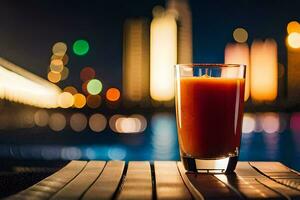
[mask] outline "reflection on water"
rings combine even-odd
[[[16,130],[11,130],[1,131],[0,138],[0,158],[25,159],[50,160],[73,160],[71,159],[101,160],[179,160],[179,149],[177,140],[176,121],[174,113],[161,112],[148,116],[142,124],[148,124],[142,128],[146,130],[141,133],[129,134],[116,134],[107,126],[100,134],[94,134],[92,129],[87,128],[79,133],[73,132],[71,128],[66,127],[63,131],[57,133],[46,127],[39,127]],[[300,170],[300,113],[291,114],[281,113],[246,113],[244,120],[240,154],[240,160],[275,161],[280,161],[293,168]],[[139,119],[140,115],[132,115],[133,118]],[[115,120],[110,120],[110,124],[114,124]],[[96,129],[103,129],[102,124],[101,127]]]
[[[152,116],[151,123],[152,136],[151,138],[152,152],[153,152],[151,156],[152,160],[172,160],[177,158],[178,156],[178,146],[176,128],[176,124],[175,117],[173,114],[167,113],[157,113]]]

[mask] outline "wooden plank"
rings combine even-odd
[[[104,161],[90,161],[77,177],[74,179],[61,190],[57,193],[50,199],[54,200],[67,199],[69,200],[74,199],[79,199],[83,194],[97,178],[103,170],[105,163]]]
[[[279,183],[276,182],[270,179],[266,178],[258,178],[257,181],[277,191],[288,199],[300,199],[300,191],[298,191],[296,190]]]
[[[184,200],[192,199],[191,195],[185,185],[178,170],[177,165],[175,161],[155,161],[154,164],[155,177],[156,185],[156,196],[158,200],[165,200],[170,199],[179,200],[186,199]]]
[[[112,198],[117,190],[122,177],[123,172],[125,164],[125,162],[123,161],[108,161],[103,171],[96,181],[94,183],[88,190],[84,195],[82,199],[85,200],[107,200],[112,199]]]
[[[142,162],[143,161],[135,162],[129,162],[127,171],[122,187],[121,185],[121,190],[118,196],[117,195],[117,199],[124,200],[139,200],[143,199],[144,200],[152,199],[152,185],[151,172],[150,163],[146,161]]]
[[[57,192],[61,189],[67,184],[75,177],[78,175],[85,166],[87,162],[85,161],[72,161],[69,163],[64,167],[55,173],[39,182],[15,195],[9,197],[6,199],[35,199],[39,200],[48,199]]]
[[[299,173],[294,170],[289,168],[281,163],[277,162],[250,162],[250,164],[266,176],[275,181],[286,186],[294,189],[300,191],[300,177]]]
[[[185,183],[195,199],[212,199],[216,200],[218,199],[222,200],[229,199],[242,199],[238,194],[233,191],[223,183],[216,178],[211,174],[207,174],[201,173],[203,174],[196,173],[186,172],[181,162],[178,162],[177,164],[182,177]]]
[[[240,194],[248,199],[286,199],[286,196],[282,194],[277,190],[271,189],[267,186],[258,181],[258,179],[266,179],[266,178],[250,166],[248,162],[238,162],[237,166],[235,171],[236,175],[232,174],[232,175],[219,174],[214,176],[216,177],[234,190],[240,193]]]

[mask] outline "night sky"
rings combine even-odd
[[[125,19],[133,17],[146,17],[151,19],[152,9],[155,5],[165,5],[164,1],[153,0],[107,1],[59,1],[55,0],[47,1],[8,1],[1,1],[0,24],[0,56],[5,58],[45,78],[50,61],[52,47],[55,42],[62,41],[66,43],[69,48],[67,53],[70,58],[68,65],[70,72],[69,79],[59,84],[63,87],[72,84],[80,88],[81,81],[78,74],[83,67],[90,66],[95,68],[99,79],[103,81],[104,89],[113,86],[121,87],[122,73],[122,32]],[[251,44],[254,38],[264,39],[270,37],[277,41],[279,50],[279,62],[286,64],[286,51],[284,42],[286,35],[286,24],[292,20],[300,20],[300,1],[266,0],[227,0],[213,1],[209,0],[201,1],[194,0],[190,2],[193,18],[193,28],[194,62],[223,62],[223,54],[226,43],[233,42],[232,33],[235,28],[242,27],[248,31],[249,35],[248,43]],[[73,42],[77,39],[86,39],[90,45],[90,50],[86,56],[79,57],[74,55],[71,49]]]

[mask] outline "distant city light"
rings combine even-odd
[[[125,116],[118,114],[114,114],[116,115],[111,116],[109,120],[109,125],[111,130],[115,132],[119,132],[116,130],[116,121],[120,118]]]
[[[78,40],[74,42],[73,47],[73,52],[77,55],[81,56],[87,54],[89,50],[89,43],[85,40],[81,40],[83,39],[79,40]]]
[[[120,92],[119,89],[115,88],[111,88],[107,90],[106,94],[106,98],[110,101],[115,101],[119,100],[120,96]]]
[[[115,126],[118,133],[139,133],[141,128],[141,123],[138,118],[128,117],[121,117],[117,119],[116,122]]]
[[[122,148],[118,147],[111,147],[108,151],[108,157],[112,160],[121,160],[125,159],[125,158],[127,154],[126,150]]]
[[[85,67],[81,70],[80,75],[80,79],[83,81],[87,81],[93,79],[96,75],[96,73],[94,69],[90,67]]]
[[[34,115],[34,121],[37,126],[42,127],[43,127],[47,126],[49,119],[49,115],[46,110],[42,109],[38,110],[37,110]]]
[[[142,115],[138,114],[134,114],[130,116],[130,117],[138,119],[140,124],[141,124],[140,129],[139,131],[141,132],[145,131],[145,130],[147,127],[147,122],[146,118]]]
[[[77,132],[81,132],[82,131],[86,128],[87,124],[87,119],[85,115],[81,113],[76,113],[72,115],[70,119],[70,125],[73,130]]]
[[[290,128],[292,132],[296,134],[300,134],[300,112],[295,112],[297,113],[292,113],[290,120]]]
[[[88,95],[86,102],[87,106],[94,109],[99,107],[101,104],[101,96],[99,95]]]
[[[250,53],[249,49],[248,44],[244,43],[240,44],[241,43],[237,43],[233,44],[227,44],[225,48],[225,63],[228,64],[242,64],[246,65],[246,74],[245,93],[244,100],[247,101],[248,97],[249,99],[250,91]],[[226,72],[226,76],[230,75],[235,72],[234,68],[233,71],[230,69],[225,69],[227,70],[222,70],[222,77]]]
[[[62,60],[56,59],[52,60],[51,61],[50,66],[50,70],[54,72],[58,73],[62,72],[64,65],[63,67],[63,63]]]
[[[48,124],[51,129],[55,131],[60,131],[64,129],[66,125],[66,119],[64,115],[60,113],[55,113],[51,114],[51,115],[49,119],[49,124]]]
[[[88,80],[84,82],[83,82],[81,86],[81,88],[82,92],[86,95],[89,95],[89,92],[87,90],[87,86],[89,82],[89,80]]]
[[[73,160],[80,159],[82,155],[82,153],[80,149],[76,147],[66,147],[62,148],[60,157],[62,158],[60,159],[67,160]]]
[[[10,101],[21,103],[38,107],[47,108],[57,108],[57,98],[60,93],[60,88],[53,84],[33,74],[18,66],[0,57],[0,99],[6,99]]]
[[[49,70],[47,77],[50,82],[54,83],[58,83],[61,79],[61,74],[56,72],[50,71]]]
[[[68,108],[72,106],[74,102],[74,99],[72,94],[68,92],[63,92],[59,95],[58,99],[58,103],[61,108]]]
[[[290,34],[294,32],[300,33],[300,24],[296,21],[293,21],[289,22],[287,26],[287,30],[288,34]]]
[[[72,94],[73,95],[77,94],[78,92],[76,88],[72,86],[68,86],[63,89],[64,92],[68,92]]]
[[[289,34],[287,38],[288,45],[293,48],[297,49],[300,48],[300,33],[296,32],[293,32]]]
[[[253,42],[251,46],[251,52],[250,61],[251,65],[250,72],[251,76],[250,77],[250,91],[251,97],[254,102],[269,101],[273,101],[277,98],[278,82],[278,73],[277,50],[277,43],[271,39],[267,39],[266,41],[262,41],[258,40]]]
[[[174,99],[174,66],[177,62],[177,24],[174,15],[168,12],[165,12],[162,14],[154,17],[151,23],[150,32],[150,94],[152,98],[157,101],[168,101]]]
[[[67,50],[67,45],[65,43],[61,42],[58,42],[54,44],[52,48],[52,51],[54,55],[62,57],[64,56]]]
[[[137,104],[141,104],[149,99],[149,95],[150,63],[149,59],[150,43],[150,34],[149,29],[150,27],[149,20],[145,18],[134,18],[130,19],[127,19],[124,24],[123,37],[123,54],[122,58],[123,62],[122,71],[122,84],[123,86],[122,93],[125,105],[128,103],[133,105]]]
[[[256,126],[255,115],[247,113],[245,113],[243,117],[243,120],[242,133],[252,133],[255,129]]]
[[[239,43],[243,43],[247,41],[248,37],[248,32],[243,28],[236,28],[233,33],[233,37],[235,41]]]
[[[65,54],[62,59],[63,63],[63,65],[67,65],[69,61],[69,56],[66,54]]]
[[[99,132],[103,131],[106,127],[107,123],[107,120],[105,116],[101,114],[97,113],[95,114],[93,114],[89,119],[89,126],[91,130],[95,132]]]
[[[95,95],[99,94],[102,90],[102,84],[100,80],[97,79],[93,79],[89,81],[87,85],[87,90],[89,94],[94,95]]]
[[[79,108],[83,108],[85,106],[86,102],[86,98],[83,94],[79,93],[78,93],[74,95],[73,94],[74,100],[74,107]]]
[[[279,114],[277,113],[268,112],[263,114],[261,120],[261,124],[264,131],[264,132],[269,133],[278,133],[280,128],[280,125]]]
[[[69,68],[68,67],[64,67],[61,73],[61,80],[66,80],[68,78],[69,72]]]

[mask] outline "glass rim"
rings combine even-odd
[[[187,64],[177,64],[173,66],[176,67],[184,67],[195,68],[193,67],[205,68],[212,67],[210,68],[216,67],[220,67],[218,68],[225,67],[246,67],[246,65],[244,64],[229,64],[213,63],[189,63]]]

